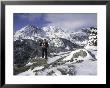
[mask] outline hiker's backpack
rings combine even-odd
[[[40,42],[39,45],[42,46],[42,42]]]

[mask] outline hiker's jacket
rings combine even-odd
[[[43,47],[41,48],[48,48],[48,42],[46,40],[45,42],[41,42],[40,45],[41,46]]]

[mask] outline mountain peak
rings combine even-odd
[[[19,37],[22,39],[33,39],[37,37],[38,38],[39,36],[39,38],[43,36],[44,32],[43,34],[43,30],[39,29],[39,28],[32,25],[27,25],[25,26],[19,30],[15,32],[17,33],[14,34],[14,38],[15,40],[19,39]]]
[[[39,28],[32,25],[27,25],[25,26],[24,27],[20,29],[20,31],[27,30],[35,30]]]
[[[63,30],[62,29],[62,28],[58,26],[45,26],[47,27],[43,27],[43,30],[47,32],[51,32],[50,31],[54,33],[63,32],[65,31]]]

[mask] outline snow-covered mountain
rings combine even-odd
[[[24,39],[30,39],[36,41],[40,40],[38,39],[42,39],[46,38],[48,40],[49,44],[49,46],[55,47],[59,48],[59,47],[64,49],[65,48],[69,50],[74,48],[78,45],[76,45],[77,39],[75,39],[75,35],[76,37],[78,36],[72,33],[66,32],[61,28],[56,26],[50,26],[44,27],[41,29],[40,29],[37,27],[30,25],[28,25],[22,28],[16,32],[14,34],[14,41]]]
[[[70,34],[66,32],[61,28],[56,26],[47,26],[42,28],[46,33],[46,37],[53,38],[64,38],[68,40],[69,40],[70,36]]]
[[[72,32],[70,35],[71,38],[77,41],[83,41],[88,39],[88,35],[86,33],[82,32]]]
[[[72,33],[64,31],[63,29],[57,26],[47,26],[40,29],[37,27],[30,25],[28,25],[22,28],[16,32],[14,34],[14,41],[21,39],[30,39],[38,41],[36,40],[41,39],[47,38],[49,40],[53,40],[51,39],[57,40],[61,38],[66,39],[72,42],[73,43],[77,44],[81,46],[86,44],[88,40],[88,34],[84,32],[72,32]]]
[[[72,43],[76,43],[77,45],[84,46],[87,44],[88,39],[89,35],[87,33],[81,32],[72,32],[70,35],[70,40]]]
[[[70,32],[72,33],[64,31],[62,28],[54,26],[48,26],[46,27],[41,28],[47,33],[45,33],[47,38],[57,38],[55,39],[60,38],[67,39],[68,40],[75,44],[79,45],[80,46],[85,46],[87,44],[88,38],[89,36],[87,32],[79,31],[81,32]]]
[[[73,42],[76,42],[73,40],[79,41],[83,41],[87,39],[88,39],[88,34],[84,32],[80,31],[81,32],[70,32],[72,33],[64,31],[62,28],[55,26],[48,26],[41,28],[46,32],[46,36],[51,38],[55,38],[58,37],[59,38],[63,38],[69,40]]]
[[[21,39],[32,39],[33,40],[44,37],[45,33],[43,30],[41,30],[37,27],[30,25],[28,25],[24,27],[14,33],[14,41]]]

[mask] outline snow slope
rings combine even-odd
[[[79,64],[79,63],[74,64],[74,65],[76,68],[75,67],[76,73],[76,75],[97,75],[97,61],[94,61],[87,60],[83,61],[83,62]]]
[[[73,59],[73,62],[77,62],[78,60],[82,60],[91,59],[93,57],[86,51],[88,50],[82,49],[77,49],[79,50],[72,51],[70,54],[70,55],[63,59],[63,61],[67,61]],[[73,55],[80,53],[80,51],[82,51],[86,52],[87,55],[84,57],[80,55],[77,57],[76,55],[76,59]]]
[[[21,75],[50,75],[54,76],[65,75],[97,75],[97,61],[91,61],[93,60],[90,60],[94,58],[88,53],[86,49],[79,49],[74,51],[73,50],[70,54],[70,52],[66,53],[65,52],[59,53],[59,55],[55,57],[49,58],[48,60],[48,64],[50,64],[48,68],[47,66],[44,70],[43,68],[45,67],[36,67],[32,70],[29,70],[25,72],[18,74]],[[71,59],[72,58],[73,58],[73,54],[77,53],[75,52],[80,52],[81,50],[85,51],[87,54],[86,56],[82,58],[82,56],[80,56],[76,58],[73,59],[78,59],[77,60],[77,61],[73,60],[72,62]],[[62,61],[60,61],[56,63],[53,62],[55,62],[60,58],[63,57],[65,58],[60,60]],[[84,60],[81,62],[77,62],[79,60]],[[37,73],[36,71],[37,69]],[[51,64],[52,63],[54,64]]]

